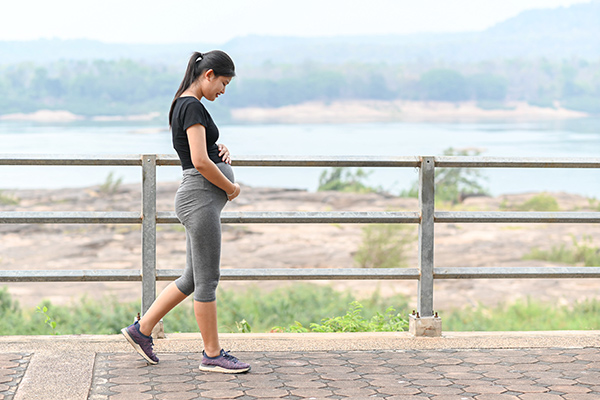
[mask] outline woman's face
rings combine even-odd
[[[201,82],[202,88],[202,93],[203,97],[210,101],[214,101],[217,97],[225,93],[226,86],[232,81],[232,77],[216,76],[212,70],[210,70],[205,73]]]

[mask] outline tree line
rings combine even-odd
[[[275,64],[267,62],[259,66],[238,68],[238,76],[228,88],[228,95],[219,100],[217,111],[224,113],[227,109],[241,107],[277,107],[311,101],[331,101],[348,99],[446,101],[452,102],[475,101],[483,108],[502,108],[507,101],[525,101],[537,106],[554,107],[558,101],[565,108],[600,114],[600,62],[591,62],[580,59],[571,59],[558,62],[542,58],[534,60],[522,59],[499,60],[469,64],[425,63],[409,63],[397,65],[360,63],[330,65],[307,62],[299,64]],[[80,115],[126,115],[157,111],[166,113],[184,72],[171,67],[124,60],[112,61],[97,60],[93,61],[61,61],[43,65],[28,63],[0,66],[0,114],[35,111],[41,109],[67,110]]]

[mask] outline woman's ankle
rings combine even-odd
[[[218,349],[210,348],[212,349],[206,348],[204,350],[204,354],[209,357],[213,358],[219,356],[221,353],[221,348],[219,347]]]
[[[139,330],[142,334],[150,337],[153,329],[153,327],[148,327],[141,319],[139,322]]]

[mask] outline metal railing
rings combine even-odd
[[[281,223],[389,223],[418,224],[418,268],[277,269],[273,268],[249,269],[226,269],[221,271],[221,280],[346,280],[355,279],[418,280],[418,311],[423,318],[433,316],[433,279],[526,278],[600,278],[600,267],[452,268],[434,268],[435,223],[600,223],[600,212],[469,212],[435,211],[434,182],[436,168],[600,168],[600,158],[505,158],[483,157],[341,157],[247,156],[238,158],[233,162],[233,166],[298,167],[406,167],[419,168],[419,210],[408,212],[222,212],[222,222],[226,224]],[[148,309],[156,297],[156,280],[174,280],[182,273],[182,269],[156,269],[156,236],[157,224],[179,224],[174,212],[164,212],[156,210],[156,166],[180,166],[179,159],[174,155],[148,155],[17,155],[0,155],[0,165],[123,166],[142,166],[142,212],[0,212],[0,223],[9,224],[35,223],[142,224],[142,270],[34,270],[0,271],[0,282],[117,281],[142,281],[142,313]]]

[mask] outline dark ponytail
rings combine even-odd
[[[206,53],[194,52],[189,60],[184,77],[174,97],[169,113],[169,124],[171,127],[175,102],[196,80],[199,77],[207,70],[212,69],[216,76],[235,77],[235,67],[233,61],[225,52],[218,50],[214,50]]]

